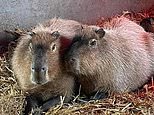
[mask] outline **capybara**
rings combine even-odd
[[[74,78],[66,73],[65,70],[62,57],[65,51],[70,44],[72,40],[73,37],[80,31],[82,27],[80,23],[76,21],[57,18],[53,18],[53,19],[46,21],[43,23],[37,25],[32,31],[30,35],[28,34],[21,37],[21,40],[17,46],[17,47],[14,52],[14,54],[12,60],[12,67],[15,74],[20,85],[24,92],[29,92],[27,93],[31,96],[27,96],[27,99],[31,106],[37,106],[38,104],[33,101],[43,102],[43,103],[47,101],[48,102],[44,104],[42,108],[43,110],[47,110],[50,106],[57,104],[59,101],[59,97],[60,95],[65,96],[65,102],[68,102],[71,98],[74,88]],[[60,35],[60,37],[56,37],[54,33],[52,33],[57,31]],[[53,98],[50,103],[49,99],[50,99]],[[56,98],[54,97],[58,97],[58,99]],[[27,110],[29,111],[29,107]]]
[[[74,85],[74,78],[66,73],[65,74],[65,69],[63,66],[63,62],[60,55],[59,56],[60,48],[60,44],[59,33],[57,32],[50,33],[43,31],[45,32],[39,32],[28,35],[22,36],[21,40],[17,46],[14,52],[12,60],[12,67],[17,79],[20,86],[25,93],[27,92],[31,99],[32,99],[31,104],[32,107],[37,106],[39,106],[40,101],[42,103],[52,99],[52,103],[48,104],[44,104],[41,109],[44,111],[50,108],[47,106],[51,106],[59,103],[60,101],[60,96],[66,97],[65,98],[64,102],[68,102],[71,98],[72,93],[73,95]],[[36,100],[39,102],[34,102],[34,100]]]
[[[134,22],[128,19],[123,17],[114,18],[110,21],[105,23],[103,28],[100,28],[95,30],[88,27],[87,28],[83,28],[81,34],[75,37],[74,38],[72,44],[65,57],[67,67],[69,71],[77,77],[81,86],[83,92],[88,95],[92,94],[99,91],[102,92],[106,92],[110,91],[119,93],[132,91],[142,86],[149,78],[152,74],[154,69],[154,45],[153,41],[152,34],[145,32],[143,28]]]

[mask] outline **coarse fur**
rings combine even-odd
[[[17,46],[14,52],[12,60],[12,67],[15,74],[20,85],[24,92],[28,92],[28,95],[32,95],[29,97],[38,97],[36,98],[43,101],[43,102],[60,95],[65,96],[65,102],[69,101],[73,92],[74,86],[74,78],[66,73],[64,67],[61,65],[63,65],[63,61],[62,56],[65,51],[70,44],[72,39],[81,29],[81,25],[80,23],[76,21],[57,18],[54,18],[38,25],[31,31],[36,34],[32,35],[25,35],[21,37],[21,40]],[[51,34],[57,30],[60,34],[60,39],[55,40],[54,36],[48,34]],[[40,43],[42,48],[36,48],[37,49],[42,49],[40,50],[36,50],[31,52],[31,44],[36,44],[33,46],[38,46],[40,47]],[[52,52],[50,48],[48,47],[52,47],[53,43],[57,47],[56,52]],[[39,76],[43,76],[40,79]],[[36,74],[36,77],[32,77],[35,76]]]
[[[154,69],[154,45],[153,41],[152,34],[145,32],[143,28],[135,23],[123,17],[118,18],[114,18],[109,22],[106,23],[103,28],[96,30],[95,31],[88,27],[83,29],[80,35],[74,38],[74,40],[66,56],[66,64],[70,69],[72,73],[77,76],[83,92],[89,95],[93,93],[98,91],[105,92],[110,91],[122,93],[123,92],[128,92],[136,89],[142,86],[149,78],[152,74]]]
[[[58,31],[60,34],[60,35],[65,37],[69,39],[71,39],[76,35],[78,34],[81,29],[81,23],[78,22],[73,20],[69,20],[58,18],[53,18],[49,20],[44,22],[44,23],[39,24],[32,30],[35,32],[44,31],[48,31],[50,33],[54,31]]]
[[[74,78],[66,73],[65,72],[65,68],[63,68],[63,63],[62,58],[59,54],[61,46],[60,41],[59,37],[58,39],[54,34],[48,32],[42,31],[38,32],[33,34],[35,35],[26,35],[22,36],[20,41],[15,49],[12,60],[12,68],[15,74],[19,84],[25,94],[28,93],[27,96],[31,95],[36,98],[42,102],[46,102],[48,100],[52,98],[54,102],[54,98],[58,97],[58,101],[54,103],[56,104],[58,104],[60,100],[60,96],[66,97],[65,98],[64,102],[66,102],[70,101],[72,94],[73,96],[74,84]],[[52,104],[48,104],[50,105],[54,105],[53,102]],[[41,69],[44,68],[43,70]],[[45,109],[46,111],[46,106]]]
[[[61,37],[60,41],[62,46],[61,45],[62,49],[67,49],[70,45],[72,41],[73,38],[81,33],[82,28],[84,28],[84,26],[86,27],[87,25],[84,25],[79,22],[78,22],[74,20],[70,20],[58,18],[53,18],[49,20],[48,20],[43,23],[38,24],[32,31],[35,33],[42,31],[49,32],[47,33],[52,33],[54,31],[58,31],[60,33]],[[89,25],[88,27],[92,29],[97,29],[100,27],[93,25]],[[62,52],[65,53],[65,50]]]
[[[12,67],[15,74],[17,78],[19,84],[25,93],[28,92],[27,99],[28,103],[26,107],[27,108],[25,111],[30,111],[28,107],[29,105],[33,107],[41,105],[43,111],[49,109],[50,106],[57,104],[60,100],[59,96],[65,96],[65,98],[64,102],[66,102],[70,101],[74,88],[74,78],[66,73],[65,74],[65,70],[63,66],[63,61],[62,57],[65,52],[67,48],[71,43],[73,37],[78,34],[82,27],[80,23],[76,21],[57,18],[52,19],[38,25],[31,31],[36,34],[33,36],[29,35],[25,35],[21,37],[21,40],[17,46],[17,47],[14,52],[14,54],[12,60]],[[40,50],[36,51],[36,50],[31,52],[31,44],[34,43],[36,47],[40,43],[43,47],[44,48],[40,48],[38,49],[42,49],[42,51]],[[56,40],[54,40],[54,36],[50,36],[49,34],[51,34],[57,30],[60,34],[60,39]],[[55,53],[50,52],[50,48],[48,48],[55,44],[57,48]],[[51,101],[47,101],[50,100],[51,98]],[[41,104],[44,103],[44,105]],[[38,76],[43,76],[41,77]]]

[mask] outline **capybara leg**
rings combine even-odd
[[[31,111],[32,111],[36,108],[38,108],[39,104],[37,99],[33,96],[27,96],[25,100],[26,101],[26,105],[24,111],[23,110],[23,115],[29,115]]]
[[[45,112],[51,108],[51,107],[56,105],[60,103],[60,97],[58,96],[56,97],[51,99],[47,101],[42,105],[41,109]]]

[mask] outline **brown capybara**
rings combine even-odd
[[[88,95],[89,95],[98,91],[103,92],[109,92],[107,91],[123,93],[124,92],[128,92],[136,89],[144,84],[148,80],[154,69],[154,45],[153,41],[152,34],[145,32],[143,28],[135,23],[123,17],[118,18],[114,18],[109,22],[105,23],[104,27],[97,30],[93,30],[88,27],[83,29],[80,35],[75,37],[71,46],[66,56],[66,64],[69,68],[70,72],[74,74],[78,79],[81,85],[82,91]]]
[[[71,20],[59,19],[54,18],[41,24],[39,24],[31,31],[35,34],[30,35],[26,35],[22,37],[14,52],[14,54],[12,60],[12,67],[15,74],[20,85],[24,92],[29,92],[27,93],[31,95],[26,97],[28,101],[31,107],[39,105],[35,102],[35,100],[42,104],[43,103],[47,101],[47,103],[46,103],[42,106],[43,111],[48,109],[49,107],[58,103],[59,101],[59,97],[60,95],[65,96],[65,102],[69,101],[73,92],[74,86],[74,78],[66,73],[62,63],[63,63],[62,56],[65,51],[70,44],[71,43],[71,39],[81,30],[81,24],[78,22]],[[57,38],[59,37],[55,37],[53,33],[54,31],[58,31],[60,35],[60,39]],[[53,98],[50,104],[48,100],[52,98]],[[57,98],[53,97],[58,97],[58,100]],[[29,111],[29,107],[28,110],[25,111]]]
[[[65,68],[63,68],[63,62],[60,55],[59,54],[61,45],[59,41],[60,41],[59,36],[61,35],[57,32],[53,32],[49,33],[44,31],[40,31],[29,35],[22,36],[21,40],[17,46],[14,52],[12,60],[12,67],[17,79],[20,86],[25,93],[27,92],[27,93],[32,96],[30,98],[32,99],[30,103],[32,107],[35,106],[39,106],[39,102],[43,103],[51,99],[52,99],[51,103],[47,102],[47,104],[44,104],[41,109],[45,111],[50,108],[49,107],[54,105],[60,102],[60,96],[61,96],[65,97],[64,102],[68,102],[71,98],[72,93],[73,95],[74,83],[74,78],[66,73],[65,72]],[[34,100],[38,100],[38,102],[34,102]]]

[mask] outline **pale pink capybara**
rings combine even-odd
[[[135,90],[140,87],[145,83],[146,83],[149,78],[153,73],[154,69],[154,48],[153,35],[147,32],[145,32],[143,28],[134,22],[124,17],[114,18],[110,21],[105,23],[103,28],[98,29],[94,30],[88,27],[82,29],[82,31],[79,35],[75,37],[71,46],[66,56],[66,64],[69,71],[77,77],[81,86],[82,91],[88,95],[98,91],[103,92],[109,92],[107,91],[123,93],[121,92],[127,92]]]

